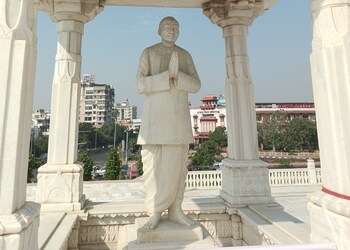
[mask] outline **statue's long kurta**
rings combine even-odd
[[[188,144],[193,142],[188,99],[188,92],[193,93],[197,92],[200,87],[200,81],[190,54],[183,49],[175,45],[174,47],[167,47],[161,43],[159,43],[144,50],[141,56],[136,80],[138,93],[145,94],[144,106],[142,119],[142,123],[138,139],[138,144]],[[178,52],[179,64],[179,74],[177,83],[173,84],[169,82],[169,73],[168,69],[171,56],[174,51]]]
[[[192,59],[189,53],[183,49],[177,46],[169,47],[159,43],[144,50],[141,56],[136,80],[137,90],[140,94],[145,94],[144,107],[141,127],[138,139],[138,144],[143,144],[142,157],[144,168],[144,176],[146,191],[146,205],[150,213],[160,213],[169,207],[175,200],[181,204],[183,196],[185,176],[187,171],[186,166],[188,144],[193,142],[188,99],[188,93],[194,93],[198,91],[200,87],[200,81]],[[179,73],[176,83],[169,79],[169,63],[173,52],[178,52],[179,69]]]

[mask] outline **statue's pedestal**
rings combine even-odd
[[[120,231],[119,239],[128,239],[122,246],[119,246],[120,249],[127,250],[142,250],[151,249],[155,250],[160,249],[164,250],[173,249],[204,249],[217,247],[213,239],[208,233],[199,223],[189,227],[180,225],[169,221],[164,216],[158,225],[155,229],[151,230],[144,229],[143,226],[149,218],[146,218],[137,218],[134,225],[128,225],[121,233]]]
[[[148,221],[149,218],[140,218],[135,221],[137,232],[137,243],[153,242],[176,241],[180,239],[183,241],[195,241],[204,239],[202,227],[198,223],[190,227],[183,226],[179,224],[171,222],[164,218],[162,218],[158,226],[154,230],[150,230],[143,228],[144,224]]]

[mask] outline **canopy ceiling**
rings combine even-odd
[[[181,8],[201,8],[203,3],[210,1],[208,0],[105,0],[105,5],[116,6],[131,6],[152,7],[160,7]],[[265,5],[265,9],[267,9],[279,0],[256,0],[254,1],[259,2],[263,1]]]

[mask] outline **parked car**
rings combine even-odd
[[[104,178],[105,176],[106,171],[106,167],[105,166],[101,168],[95,170],[95,173],[97,177],[101,177]]]
[[[127,173],[129,167],[128,164],[123,164],[121,167],[121,174],[126,177]]]
[[[129,173],[130,179],[133,179],[139,177],[139,174],[136,164],[132,164],[130,168],[130,172]]]
[[[222,163],[220,162],[216,162],[218,163],[214,163],[212,166],[211,165],[209,169],[212,170],[220,170],[221,169]]]

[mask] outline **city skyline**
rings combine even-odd
[[[85,74],[95,74],[97,83],[111,84],[116,90],[116,102],[120,103],[128,99],[131,104],[137,106],[139,115],[142,113],[143,96],[136,93],[134,81],[140,54],[144,48],[160,41],[157,31],[159,21],[165,16],[172,15],[180,22],[180,34],[177,44],[191,53],[202,82],[202,89],[197,93],[190,96],[190,102],[194,105],[199,105],[201,98],[208,94],[213,94],[217,96],[224,93],[225,73],[225,47],[221,28],[211,23],[207,17],[202,14],[202,9],[176,9],[160,8],[118,7],[106,6],[104,11],[93,20],[85,25],[82,47],[82,66],[81,77]],[[295,1],[281,0],[262,16],[257,18],[249,29],[248,48],[252,80],[255,88],[255,102],[313,102],[309,56],[311,49],[311,20],[309,10],[309,3],[305,1]],[[51,90],[56,50],[57,37],[55,25],[45,13],[39,12],[38,17],[38,53],[35,92],[33,110],[41,108],[50,110]]]

